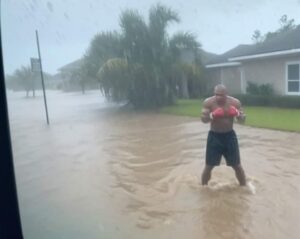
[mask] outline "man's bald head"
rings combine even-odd
[[[225,104],[227,97],[227,90],[225,86],[221,84],[217,84],[219,85],[216,85],[214,89],[214,93],[216,98],[217,103],[221,105]]]
[[[227,90],[225,86],[226,85],[219,84],[215,86],[214,91],[217,92],[215,91],[221,92],[225,92],[227,95]]]

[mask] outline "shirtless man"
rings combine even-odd
[[[227,166],[231,166],[234,170],[237,178],[241,186],[246,186],[246,177],[240,161],[239,147],[237,137],[233,128],[234,118],[239,123],[244,123],[245,119],[245,115],[242,110],[241,104],[239,100],[227,95],[227,91],[225,85],[216,85],[214,91],[215,95],[206,99],[203,104],[201,119],[203,123],[210,123],[210,130],[208,134],[206,152],[206,164],[202,174],[202,185],[207,185],[210,178],[212,169],[216,166],[220,165],[221,157],[224,156]]]

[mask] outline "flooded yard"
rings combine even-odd
[[[141,113],[119,110],[118,106],[107,103],[98,91],[91,91],[84,95],[80,93],[65,93],[50,91],[48,95],[50,126],[46,124],[42,94],[38,93],[36,98],[25,98],[23,93],[8,92],[10,123],[15,169],[23,230],[25,239],[68,239],[96,238],[113,239],[165,239],[169,238],[178,239],[187,238],[192,239],[207,238],[216,239],[299,238],[300,208],[299,204],[300,190],[300,134],[260,129],[237,125],[235,129],[239,139],[242,162],[251,187],[239,187],[232,170],[223,161],[221,166],[214,169],[208,188],[200,185],[201,172],[204,166],[206,139],[209,126],[201,123],[200,119],[152,113]]]

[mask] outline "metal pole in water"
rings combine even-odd
[[[47,124],[49,125],[48,109],[47,104],[46,94],[44,80],[43,72],[42,67],[42,61],[41,59],[40,48],[38,35],[38,31],[36,29],[36,37],[38,52],[39,57],[40,69],[42,84],[44,100],[46,114]]]

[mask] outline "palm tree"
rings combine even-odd
[[[108,99],[112,99],[115,101],[123,101],[127,99],[127,95],[125,94],[129,91],[130,83],[130,78],[128,68],[128,64],[126,60],[121,58],[112,58],[107,61],[100,69],[97,75],[100,80],[100,85],[105,95]]]
[[[199,61],[200,57],[198,56],[199,52],[200,45],[195,39],[197,38],[193,34],[186,32],[181,32],[176,34],[170,39],[169,43],[169,47],[173,61],[173,69],[179,77],[178,84],[178,88],[180,89],[180,93],[179,93],[182,98],[190,98],[189,89],[189,79],[194,78],[201,80],[201,74],[199,70],[196,70],[201,68],[201,62]],[[188,56],[186,58],[185,54]]]
[[[114,38],[116,45],[112,46],[108,44],[104,33],[97,35],[103,41],[93,39],[88,56],[90,63],[96,67],[102,65],[97,75],[100,81],[101,87],[107,97],[118,102],[122,99],[127,100],[135,106],[140,108],[159,107],[168,104],[174,103],[176,98],[176,88],[179,82],[184,82],[183,84],[188,92],[188,81],[187,74],[192,71],[186,72],[184,67],[179,67],[180,64],[188,64],[182,61],[182,50],[189,50],[193,52],[197,52],[200,45],[195,39],[194,35],[182,32],[177,34],[170,38],[167,33],[167,28],[170,24],[179,22],[179,17],[177,13],[171,9],[158,3],[149,10],[149,23],[147,24],[143,18],[137,11],[129,10],[123,11],[120,17],[121,34],[115,33]],[[181,78],[174,77],[175,70],[180,71]],[[94,60],[96,57],[89,57],[93,54],[98,57],[98,60]],[[95,52],[91,52],[93,48]]]
[[[115,32],[101,32],[96,35],[92,40],[89,48],[86,53],[84,57],[84,62],[83,64],[86,69],[86,72],[83,72],[88,76],[95,78],[98,72],[100,67],[108,60],[115,57],[121,57],[122,55],[121,41],[121,37],[119,33]]]

